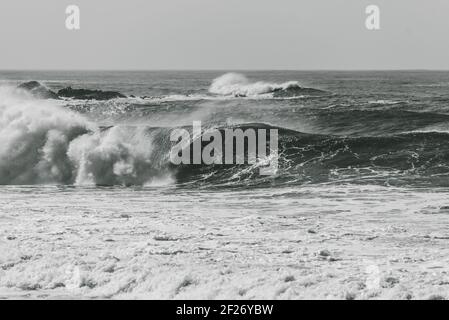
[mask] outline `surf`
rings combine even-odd
[[[242,74],[230,72],[232,73],[227,73],[213,80],[209,88],[209,93],[223,96],[244,97],[251,97],[262,96],[264,95],[270,97],[290,96],[293,94],[322,94],[325,92],[318,89],[301,87],[299,81],[290,81],[282,83],[272,83],[263,81],[251,82],[247,77]]]
[[[142,185],[150,182],[154,179],[159,180],[170,174],[164,170],[167,152],[158,151],[158,143],[168,138],[168,133],[161,131],[151,131],[144,127],[115,126],[110,128],[103,129],[83,116],[47,100],[39,100],[10,88],[0,87],[0,184],[18,185],[33,184],[115,185]]]

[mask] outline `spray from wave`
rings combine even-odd
[[[50,101],[37,100],[12,88],[2,87],[0,91],[0,184],[85,184],[108,185],[142,185],[167,175],[163,168],[164,158],[162,154],[154,151],[152,144],[155,139],[164,139],[168,134],[137,127],[116,127],[102,130],[80,115],[56,105]]]
[[[168,139],[170,135],[163,129],[153,129],[139,126],[135,127],[118,126],[102,131],[98,131],[94,133],[80,136],[71,143],[67,153],[76,170],[75,184],[122,185],[126,186],[151,184],[152,182],[165,180],[169,183],[171,174],[168,165],[168,155],[170,143]]]

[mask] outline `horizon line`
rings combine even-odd
[[[391,69],[383,68],[376,69],[372,68],[364,69],[275,69],[256,69],[222,68],[212,69],[214,68],[194,69],[187,68],[175,69],[136,69],[132,68],[128,69],[123,68],[123,69],[87,69],[82,68],[76,69],[46,69],[42,68],[30,69],[20,69],[10,68],[4,69],[0,68],[0,72],[62,72],[66,71],[69,72],[212,72],[216,71],[223,72],[241,72],[239,71],[248,72],[273,71],[284,72],[372,72],[395,71],[405,71],[424,72],[428,71],[441,72],[448,72],[449,69],[423,68],[400,68],[396,69],[392,68]]]

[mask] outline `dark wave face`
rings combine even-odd
[[[160,180],[191,187],[270,187],[313,184],[368,184],[422,187],[447,187],[449,179],[449,72],[249,72],[246,76],[238,73],[200,72],[159,72],[59,73],[1,73],[4,83],[0,90],[0,184],[43,184],[146,185]],[[200,121],[205,129],[277,129],[279,134],[279,166],[276,176],[261,176],[257,165],[173,165],[168,158],[173,143],[169,138],[174,128],[191,128],[193,121]]]
[[[259,166],[249,165],[185,165],[177,172],[177,177],[180,182],[197,182],[201,184],[215,184],[233,186],[251,185],[258,186],[283,184],[340,183],[365,183],[394,185],[449,186],[449,134],[432,132],[424,133],[411,133],[380,137],[343,137],[303,133],[277,127],[279,131],[279,167],[277,175],[268,177],[259,175]],[[275,128],[263,125],[245,125],[236,127],[244,130],[251,128],[256,130],[260,129]]]

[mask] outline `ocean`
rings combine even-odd
[[[449,72],[424,71],[199,71],[0,71],[0,297],[170,298],[287,298],[437,298],[446,294],[449,212]],[[194,121],[200,121],[205,128],[277,128],[279,138],[278,172],[273,176],[258,175],[258,167],[244,165],[174,165],[169,161],[170,133],[174,128],[190,128]],[[73,98],[39,99],[15,87],[33,79],[54,92],[67,88],[120,92],[124,97],[103,100]]]

